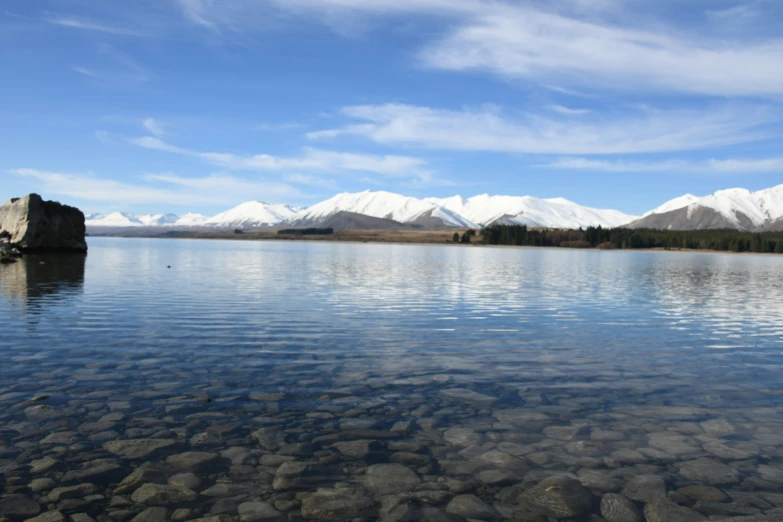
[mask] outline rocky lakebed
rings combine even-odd
[[[197,375],[159,374],[158,367],[177,364],[176,360],[129,358],[118,364],[88,363],[73,374],[47,362],[47,353],[15,359],[20,366],[38,366],[27,378],[0,384],[0,519],[8,521],[65,522],[161,522],[167,520],[256,521],[307,520],[461,521],[465,520],[657,522],[694,522],[704,520],[751,522],[783,520],[783,407],[721,409],[719,416],[706,405],[676,406],[665,392],[627,397],[622,407],[601,394],[579,396],[549,387],[546,393],[515,385],[472,385],[460,374],[394,376],[354,371],[335,360],[310,358],[263,373],[264,387],[236,381],[254,372],[234,369],[222,381],[218,358],[212,361],[216,368]]]

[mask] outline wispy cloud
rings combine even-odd
[[[69,28],[119,35],[130,36],[148,36],[148,33],[140,32],[135,30],[109,25],[99,22],[79,18],[71,16],[57,16],[53,17],[45,18],[44,21],[51,24]]]
[[[783,75],[778,74],[783,48],[783,39],[758,36],[751,38],[715,38],[695,32],[685,35],[666,19],[648,21],[646,26],[638,25],[649,17],[632,16],[629,2],[615,1],[570,0],[555,3],[467,0],[273,0],[266,2],[179,0],[184,16],[193,23],[216,30],[251,31],[270,16],[270,5],[289,15],[315,18],[330,26],[355,23],[356,17],[378,18],[401,15],[416,15],[441,18],[448,25],[444,37],[424,44],[419,59],[425,67],[458,71],[482,71],[508,78],[536,81],[543,85],[642,92],[673,92],[725,96],[777,96],[783,93]],[[730,10],[712,11],[707,16],[729,19],[754,15],[754,9],[745,3]]]
[[[665,161],[620,161],[598,160],[583,158],[563,158],[559,160],[537,166],[556,169],[581,170],[603,172],[640,172],[663,173],[702,173],[725,174],[744,174],[783,173],[783,158],[749,159],[710,159],[702,161],[671,160]]]
[[[76,65],[72,66],[72,70],[89,78],[99,85],[105,87],[125,89],[139,86],[147,82],[149,78],[149,72],[128,55],[107,44],[102,44],[98,46],[96,63],[90,66]]]
[[[549,108],[552,110],[561,114],[570,115],[574,115],[587,114],[593,111],[586,109],[575,109],[567,107],[560,105],[551,105]]]
[[[147,118],[143,120],[142,124],[145,129],[152,134],[159,137],[165,135],[162,123],[152,118]]]
[[[343,115],[355,121],[342,127],[309,133],[308,137],[313,140],[333,138],[345,135],[363,136],[381,144],[413,146],[436,149],[548,154],[617,154],[695,150],[751,141],[769,136],[759,128],[764,124],[776,120],[777,114],[765,107],[747,106],[722,106],[699,111],[689,110],[640,113],[627,112],[617,116],[598,116],[589,120],[579,117],[554,119],[545,115],[534,114],[515,118],[505,117],[496,107],[457,111],[399,104],[348,106],[341,111]]]
[[[247,180],[230,176],[213,176],[198,178],[188,178],[172,175],[146,175],[141,178],[140,183],[128,183],[100,177],[90,174],[72,174],[24,168],[10,171],[13,175],[35,179],[38,183],[39,190],[48,194],[62,195],[87,201],[127,204],[151,203],[182,206],[226,204],[233,204],[255,198],[262,198],[270,201],[302,197],[302,193],[294,187],[285,183]]]
[[[663,91],[726,96],[769,96],[783,94],[783,76],[777,73],[783,51],[783,40],[751,41],[737,40],[686,39],[667,32],[620,27],[607,23],[583,20],[523,7],[509,7],[502,9],[491,9],[468,20],[439,42],[427,46],[421,54],[422,62],[430,68],[460,71],[481,70],[506,77],[533,80],[545,83],[577,84],[595,88],[638,92]]]
[[[201,152],[179,147],[155,137],[147,136],[136,138],[130,138],[129,142],[140,147],[199,158],[209,163],[229,170],[246,171],[314,171],[338,173],[348,171],[376,173],[391,177],[409,178],[418,178],[425,181],[431,178],[431,172],[425,168],[425,162],[421,159],[408,156],[386,155],[371,155],[330,151],[307,147],[300,156],[287,157],[265,154],[245,155],[217,152]]]

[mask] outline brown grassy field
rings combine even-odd
[[[173,235],[166,237],[177,238],[223,239],[238,240],[315,241],[369,242],[378,243],[404,243],[427,244],[453,244],[453,234],[456,232],[462,235],[466,229],[447,229],[442,230],[339,230],[330,235],[279,235],[273,231],[252,231],[239,234],[228,232],[196,232]],[[478,239],[474,237],[474,242]]]

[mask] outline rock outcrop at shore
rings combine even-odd
[[[85,216],[79,209],[51,201],[44,201],[38,194],[30,194],[21,198],[14,198],[0,206],[0,241],[23,252],[59,251],[78,252],[87,252],[87,245],[85,239]]]

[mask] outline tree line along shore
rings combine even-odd
[[[323,228],[208,232],[203,231],[171,232],[153,237],[205,239],[332,241],[345,242],[439,244],[450,243],[476,245],[491,245],[613,250],[691,250],[762,253],[783,253],[783,232],[746,232],[728,229],[692,230],[665,230],[591,227],[576,229],[552,229],[534,228],[521,225],[494,225],[480,229],[464,229],[336,230]]]

